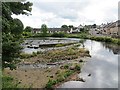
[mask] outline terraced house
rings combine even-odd
[[[120,25],[119,21],[120,23],[119,19],[118,21],[106,24],[107,25],[104,24],[100,29],[102,34],[105,35],[114,37],[118,37],[119,35],[119,31],[118,33]]]
[[[48,28],[47,34],[48,33],[60,33],[58,32],[70,33],[70,28],[63,30],[65,29],[57,28]],[[31,32],[36,33],[41,33],[42,32],[41,28],[33,28],[33,31]]]

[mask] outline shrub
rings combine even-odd
[[[57,83],[57,82],[58,81],[49,79],[48,83],[46,84],[46,88],[53,88],[51,87]]]
[[[61,82],[64,81],[65,77],[63,75],[59,75],[57,79],[57,82]]]
[[[41,51],[37,51],[37,54],[42,54],[42,52]]]
[[[67,70],[64,75],[65,79],[66,78],[71,75],[74,71],[68,70]]]
[[[67,35],[65,33],[61,32],[59,33],[54,33],[50,36],[53,37],[65,37]]]
[[[80,71],[81,69],[80,65],[75,65],[75,70]]]
[[[37,53],[35,52],[32,53],[33,56],[37,56]]]
[[[68,69],[69,67],[69,65],[64,65],[64,69]]]
[[[12,77],[8,76],[2,76],[2,87],[3,89],[7,88],[19,88],[18,83],[19,82],[15,83],[13,81],[14,79]],[[6,90],[7,90],[8,89],[6,89]]]
[[[105,42],[112,42],[112,38],[105,38],[105,40],[104,38]]]
[[[23,53],[21,53],[20,56],[21,59],[28,58],[32,57],[31,56],[31,54]]]

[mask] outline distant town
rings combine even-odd
[[[52,33],[50,34],[54,33],[57,33],[62,32],[71,34],[72,33],[78,33],[82,31],[84,28],[84,30],[88,30],[91,35],[98,36],[105,36],[118,37],[119,36],[118,27],[120,27],[120,22],[118,21],[114,21],[116,22],[106,23],[108,24],[95,25],[97,24],[90,25],[86,25],[84,26],[80,24],[78,27],[74,27],[73,25],[69,26],[68,27],[67,29],[57,28],[48,28],[47,34],[48,33]],[[32,31],[32,33],[41,33],[42,32],[41,28],[33,28]]]

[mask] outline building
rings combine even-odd
[[[60,33],[58,32],[70,33],[70,29],[66,29],[66,30],[59,28],[48,28],[47,34],[48,33]],[[39,28],[33,28],[32,33],[42,33],[41,29]]]
[[[61,32],[68,33],[79,33],[81,29],[85,28],[81,25],[80,25],[78,27],[63,29],[65,28],[48,28],[47,34],[48,33],[57,33]],[[39,28],[33,28],[32,33],[42,33],[41,29]]]
[[[84,26],[82,26],[81,24],[77,27],[71,28],[70,33],[79,33],[82,29],[83,31]]]
[[[118,37],[119,36],[118,33],[118,28],[120,27],[120,23],[119,25],[118,21],[109,23],[105,24],[102,24],[100,28],[100,30],[101,34],[114,37]]]

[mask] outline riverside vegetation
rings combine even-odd
[[[80,32],[82,33],[73,34],[59,33],[47,34],[46,37],[61,37],[74,38],[87,39],[89,39],[99,41],[110,43],[112,43],[120,45],[120,39],[118,38],[106,37],[104,36],[100,37],[92,36],[88,33]],[[41,34],[36,34],[31,37],[45,37]]]
[[[83,61],[79,58],[85,57],[89,57],[89,51],[84,48],[71,47],[67,47],[69,48],[54,50],[50,50],[46,52],[40,52],[34,53],[27,57],[26,56],[28,55],[21,55],[22,61],[17,64],[31,64],[38,63],[36,64],[43,63],[52,63],[62,61],[60,60],[64,61],[68,60],[72,62],[70,63],[61,63],[58,68],[58,66],[53,68],[35,69],[25,69],[25,71],[18,68],[15,70],[11,71],[7,69],[5,69],[5,74],[13,77],[17,79],[15,80],[18,81],[18,85],[24,87],[31,88],[35,88],[39,87],[44,88],[42,87],[50,88],[54,88],[58,85],[67,80],[72,80],[68,77],[72,77],[72,75],[80,73],[81,67],[83,62],[80,61]],[[37,78],[37,82],[36,80],[35,78]],[[34,79],[35,81],[33,84]],[[29,79],[24,79],[27,78]],[[34,75],[35,73],[35,77]]]

